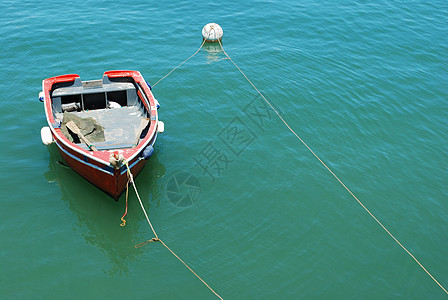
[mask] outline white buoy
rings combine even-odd
[[[47,126],[46,126],[41,129],[41,139],[43,144],[46,145],[51,145],[49,144],[53,143],[53,139],[51,131],[49,127]]]
[[[202,30],[202,36],[205,41],[210,42],[217,42],[221,40],[223,36],[223,31],[221,27],[218,24],[214,23],[210,23],[206,25],[205,25]]]

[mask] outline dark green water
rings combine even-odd
[[[405,245],[444,287],[448,287],[448,103],[448,5],[446,1],[240,1],[229,3],[188,1],[183,3],[86,1],[82,2],[52,1],[4,1],[0,2],[1,81],[0,92],[2,207],[0,211],[0,289],[2,299],[213,299],[213,294],[160,244],[151,244],[135,250],[134,245],[153,237],[135,196],[131,193],[126,227],[119,227],[125,207],[124,197],[116,203],[62,164],[56,148],[42,146],[39,131],[46,123],[38,96],[43,78],[75,72],[83,79],[99,79],[104,71],[115,69],[138,69],[151,85],[199,48],[202,28],[207,22],[217,22],[224,28],[224,48],[295,130],[387,228]],[[162,106],[158,113],[166,129],[158,138],[155,154],[135,182],[159,236],[225,299],[443,299],[448,295],[399,247],[285,127],[219,49],[209,45],[152,90]]]

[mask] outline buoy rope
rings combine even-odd
[[[164,76],[160,79],[154,84],[151,86],[154,87],[160,82],[167,77],[178,68],[181,66],[196,55],[201,49],[206,41],[205,38],[202,43],[195,53],[193,54],[181,63],[174,68]]]
[[[381,222],[374,215],[354,194],[342,181],[322,160],[305,142],[290,126],[273,106],[258,89],[246,75],[233,60],[227,53],[224,49],[220,40],[218,41],[223,52],[226,56],[233,64],[262,98],[269,106],[275,113],[284,124],[300,141],[329,172],[349,193],[362,207],[382,228],[402,249],[414,259],[414,260],[430,277],[447,295],[448,292],[435,278],[422,264]]]
[[[215,30],[213,26],[209,31],[207,35],[207,38],[203,38],[203,41],[200,46],[196,51],[196,52],[182,62],[174,68],[164,76],[160,79],[154,84],[151,86],[154,87],[160,82],[167,77],[178,68],[181,66],[196,55],[202,48],[205,43],[210,36],[212,29],[213,31]]]
[[[127,161],[125,160],[124,159],[124,163],[127,169],[129,180],[132,184],[133,186],[141,207],[143,211],[147,221],[155,237],[148,240],[142,243],[135,245],[136,249],[137,248],[141,247],[151,242],[159,242],[168,250],[183,264],[201,281],[204,285],[220,299],[224,299],[218,294],[189,266],[172,250],[159,238],[150,221],[140,197],[138,192],[130,169]]]

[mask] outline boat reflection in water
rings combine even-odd
[[[119,202],[111,201],[108,196],[84,179],[76,174],[70,167],[66,166],[55,145],[48,147],[50,154],[49,169],[45,174],[46,179],[51,183],[57,183],[60,187],[62,200],[67,203],[71,211],[77,216],[78,224],[73,226],[76,232],[80,232],[87,243],[94,246],[107,255],[112,267],[103,271],[111,275],[115,275],[129,272],[128,263],[136,259],[139,255],[145,252],[141,249],[135,249],[134,245],[141,242],[147,237],[147,224],[132,186],[130,186],[129,195],[128,213],[126,217],[126,225],[121,227],[121,218],[126,209],[125,192]],[[162,198],[162,192],[158,181],[165,173],[166,169],[159,161],[156,153],[151,159],[152,163],[144,169],[136,180],[136,184],[142,201],[148,210],[152,207],[158,207]]]

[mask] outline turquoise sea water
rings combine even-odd
[[[226,3],[191,1],[169,3],[142,1],[1,1],[0,6],[0,63],[1,181],[0,238],[0,290],[2,299],[214,299],[214,295],[161,245],[152,243],[136,250],[134,245],[153,237],[133,191],[131,193],[126,227],[119,227],[126,202],[112,200],[62,164],[56,148],[41,145],[40,128],[46,125],[42,104],[37,100],[43,78],[75,72],[84,80],[101,78],[103,71],[115,69],[139,70],[151,85],[192,54],[201,45],[201,27],[210,22],[220,23],[224,31],[223,47],[305,141],[314,150],[384,225],[407,247],[446,289],[448,285],[448,40],[448,6],[447,1],[239,1]],[[165,132],[157,139],[156,152],[135,182],[158,235],[225,299],[444,299],[447,295],[380,227],[275,116],[219,48],[209,44],[193,58],[153,88],[153,92],[160,103],[159,117],[165,124]]]

